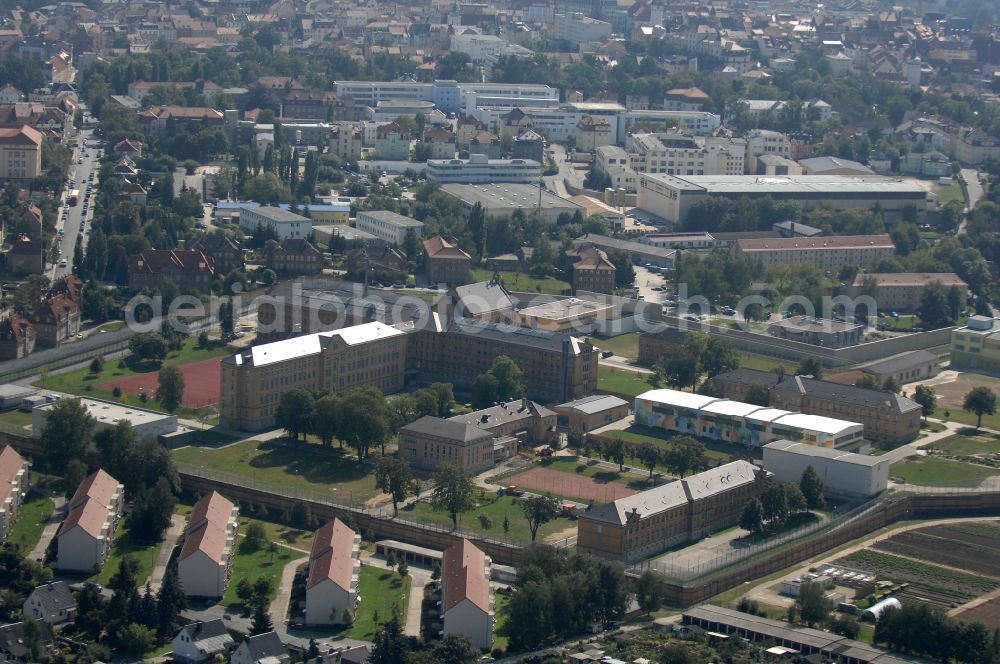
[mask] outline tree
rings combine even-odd
[[[963,402],[963,409],[967,412],[974,413],[977,417],[976,429],[981,428],[981,419],[984,414],[995,415],[997,408],[997,395],[991,388],[984,386],[980,386],[973,389],[965,395]]]
[[[394,516],[398,516],[398,503],[411,495],[416,495],[417,487],[412,477],[409,464],[398,457],[383,457],[376,462],[375,469],[375,482],[378,489],[391,496],[394,512]]]
[[[179,614],[187,605],[187,600],[177,572],[177,564],[168,565],[156,598],[157,605],[158,625],[157,629],[161,640],[170,639],[176,632]]]
[[[407,576],[408,572],[408,567],[404,558],[401,557],[397,565],[397,573],[402,577]]]
[[[118,648],[127,653],[134,655],[142,655],[152,648],[155,643],[155,633],[148,627],[144,625],[136,623],[129,623],[120,628],[116,636],[116,640]]]
[[[340,401],[335,395],[327,394],[315,401],[313,410],[312,433],[320,438],[324,445],[330,446],[340,427]]]
[[[546,523],[555,519],[557,515],[558,505],[558,501],[549,494],[543,496],[539,495],[532,496],[522,501],[521,506],[528,524],[531,539],[534,543],[539,528]]]
[[[667,466],[683,478],[689,471],[704,466],[705,462],[705,448],[703,443],[689,436],[681,436],[674,439],[671,446],[664,455],[664,460]]]
[[[602,446],[602,454],[606,460],[616,462],[619,466],[619,472],[623,472],[625,459],[627,454],[627,450],[624,441],[618,438],[613,438]]]
[[[639,446],[636,451],[636,457],[639,459],[643,466],[647,468],[649,472],[649,480],[653,478],[654,469],[661,459],[661,453],[658,447],[650,443],[646,443]]]
[[[729,340],[714,336],[709,336],[706,343],[705,351],[701,358],[701,364],[704,371],[710,377],[714,377],[719,374],[736,369],[740,366],[740,354]]]
[[[267,534],[263,524],[258,521],[251,521],[247,526],[244,535],[244,542],[248,545],[255,549],[261,548],[268,540]]]
[[[924,328],[929,330],[943,328],[951,325],[953,321],[949,304],[947,290],[940,282],[931,282],[924,287],[918,307],[917,314]]]
[[[273,631],[274,627],[266,606],[263,604],[258,604],[254,609],[252,616],[252,620],[249,635],[252,636],[262,634]]]
[[[925,420],[936,410],[937,402],[936,393],[932,387],[925,385],[918,385],[912,397],[913,400],[921,406],[923,415]]]
[[[312,422],[314,403],[312,395],[305,389],[297,388],[284,392],[281,396],[274,417],[275,424],[283,428],[291,439],[297,441],[301,433],[304,441],[307,433],[312,427]]]
[[[824,484],[818,473],[813,466],[809,465],[803,472],[801,476],[799,486],[801,493],[805,500],[806,506],[810,509],[823,509],[825,506],[824,489]]]
[[[170,527],[172,515],[177,502],[176,498],[167,479],[161,477],[153,487],[148,489],[144,486],[136,493],[133,502],[132,510],[129,515],[129,533],[133,544],[160,542],[166,530]]]
[[[59,473],[66,469],[67,465],[71,460],[82,458],[90,441],[96,422],[79,399],[68,399],[64,398],[53,404],[46,414],[41,434],[42,445],[45,450],[45,460],[54,472]]]
[[[783,486],[777,482],[772,481],[768,483],[761,496],[762,513],[764,520],[769,525],[781,525],[786,521],[788,514],[787,498]]]
[[[901,389],[901,385],[896,377],[892,376],[888,376],[881,386],[881,390],[895,394],[899,393]]]
[[[806,511],[807,507],[807,502],[801,490],[797,484],[791,483],[784,483],[784,488],[786,505],[790,514],[794,514]]]
[[[744,507],[740,520],[740,527],[755,534],[759,533],[763,528],[763,510],[761,502],[758,498],[752,498]]]
[[[220,303],[218,315],[220,324],[220,331],[224,340],[230,338],[234,332],[235,328],[235,316],[233,303],[229,298]]]
[[[465,635],[449,634],[443,638],[433,651],[433,661],[442,664],[474,664],[478,659],[480,655],[479,651]]]
[[[399,619],[394,614],[391,619],[381,626],[377,627],[373,641],[372,650],[368,660],[369,664],[399,664],[405,661],[405,654],[407,650],[407,641],[402,631]]]
[[[818,380],[822,378],[823,374],[823,368],[820,358],[813,356],[801,358],[795,374],[800,376],[810,375]]]
[[[472,393],[472,402],[475,407],[480,408],[487,408],[497,403],[501,400],[499,394],[499,381],[491,374],[488,372],[477,376],[473,384]]]
[[[25,281],[18,285],[13,294],[13,308],[15,312],[24,317],[30,316],[34,310],[42,301],[45,295],[49,291],[51,284],[48,277],[41,275],[29,275]]]
[[[168,349],[166,341],[160,333],[150,332],[134,335],[129,342],[129,350],[140,362],[147,363],[155,363],[162,362],[166,357]]]
[[[457,519],[459,513],[472,509],[475,505],[474,497],[475,493],[475,486],[471,476],[455,465],[448,463],[442,463],[438,471],[434,473],[433,477],[435,484],[431,497],[431,504],[433,509],[447,512],[453,521],[453,527],[457,528]]]
[[[635,586],[635,594],[636,600],[641,610],[648,614],[656,611],[662,606],[663,598],[663,582],[660,576],[650,570],[646,570],[638,580]]]
[[[871,374],[865,373],[855,381],[855,386],[872,390],[881,391],[882,387],[875,376]]]
[[[743,402],[764,407],[768,407],[769,405],[770,395],[768,389],[762,385],[754,384],[749,387],[744,397]]]
[[[83,276],[84,258],[84,252],[82,243],[83,233],[78,233],[75,243],[72,261],[72,273],[81,277]]]
[[[490,406],[498,402],[506,402],[522,396],[524,392],[523,373],[519,366],[508,356],[502,355],[495,358],[489,370],[477,377],[473,386],[473,400],[476,405],[481,408]]]
[[[363,460],[372,445],[382,443],[384,455],[384,442],[391,432],[392,413],[384,396],[378,389],[369,388],[350,392],[341,399],[341,409],[339,435],[347,444],[357,452],[359,461]]]
[[[88,469],[86,463],[79,459],[75,458],[70,460],[66,467],[66,470],[63,476],[63,482],[66,498],[70,499],[76,491],[82,481],[86,478]]]
[[[825,592],[822,584],[806,582],[800,586],[800,593],[794,602],[801,620],[811,627],[826,622],[828,616],[833,607],[832,603],[825,596]]]
[[[668,385],[682,390],[686,387],[693,386],[697,383],[700,373],[699,357],[683,347],[657,367],[657,373],[662,373],[665,381]]]
[[[185,388],[185,380],[181,369],[174,365],[169,365],[162,368],[158,373],[158,384],[156,392],[156,400],[170,413],[174,413],[181,404]]]

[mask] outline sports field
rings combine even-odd
[[[198,408],[218,403],[220,399],[221,381],[220,366],[223,356],[209,359],[180,366],[185,380],[185,387],[182,405],[189,408]],[[159,372],[140,373],[106,382],[98,385],[99,389],[112,390],[116,387],[120,388],[124,393],[137,396],[144,393],[151,397],[156,394]]]

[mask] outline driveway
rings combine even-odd
[[[967,212],[975,208],[984,195],[984,192],[977,169],[961,169],[960,176],[965,185],[966,197],[966,202],[965,211]],[[966,229],[966,219],[963,217],[958,230],[958,234],[964,233]]]
[[[150,578],[151,586],[154,592],[159,590],[174,548],[183,534],[186,521],[184,517],[180,515],[174,514],[171,519],[171,524],[166,533],[153,569]]]
[[[934,443],[958,433],[960,429],[968,428],[968,425],[954,422],[939,420],[930,420],[944,426],[945,430],[938,432],[933,432],[919,439],[889,451],[884,454],[881,458],[888,459],[891,463],[895,463],[901,460],[918,454],[921,448]]]
[[[287,631],[287,622],[288,612],[295,575],[298,568],[308,561],[308,555],[288,562],[283,570],[276,596],[270,605],[269,612],[276,629],[280,634]]]
[[[38,542],[30,554],[30,559],[35,560],[40,558],[44,559],[45,553],[50,543],[55,536],[65,515],[64,510],[66,503],[65,497],[61,496],[50,496],[55,508],[45,524],[42,534]]]

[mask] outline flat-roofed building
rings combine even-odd
[[[824,485],[825,492],[831,496],[845,498],[869,498],[886,490],[891,459],[880,456],[870,456],[839,450],[819,447],[786,440],[778,440],[763,446],[763,466],[778,482],[798,484],[805,470],[810,466],[817,472]]]
[[[617,251],[622,251],[627,253],[636,265],[649,265],[668,268],[672,266],[676,251],[623,239],[599,235],[592,233],[587,233],[573,241],[574,245],[578,247],[582,245],[591,245],[606,252]]]
[[[578,520],[577,547],[580,551],[616,561],[630,562],[654,555],[678,544],[703,537],[719,529],[738,522],[744,506],[762,492],[769,473],[744,460],[739,460],[596,507],[580,514]]]
[[[494,599],[490,583],[491,559],[481,550],[465,538],[443,552],[442,556],[441,575],[442,592],[441,607],[444,635],[465,635],[480,650],[492,649],[495,624]]]
[[[107,558],[124,505],[124,486],[105,471],[98,470],[83,481],[67,504],[67,515],[58,532],[58,551],[55,567],[61,571],[78,571],[91,573],[102,568]]]
[[[131,425],[134,433],[139,440],[157,440],[159,436],[175,432],[178,426],[178,416],[136,407],[116,402],[99,400],[86,397],[72,397],[78,400],[95,422],[95,432],[114,427],[121,421],[128,421]],[[55,403],[44,403],[32,409],[32,429],[38,436],[44,428],[46,419]]]
[[[759,386],[768,390],[770,407],[800,411],[807,414],[849,419],[864,424],[865,438],[874,442],[899,443],[909,442],[920,434],[921,407],[910,399],[890,392],[819,380],[806,376],[781,376],[773,372],[742,368],[718,375],[712,379],[713,388],[720,396],[732,399],[744,399],[750,386]]]
[[[593,395],[555,406],[554,409],[558,416],[558,426],[575,433],[584,433],[623,419],[629,415],[631,405],[625,400],[613,395]]]
[[[30,463],[8,444],[0,452],[0,541],[4,540],[10,532],[19,516],[22,503],[30,487]]]
[[[279,241],[289,238],[308,238],[312,230],[312,220],[299,214],[278,207],[266,206],[259,207],[245,207],[241,210],[239,218],[240,227],[246,234],[253,234],[258,225],[275,233]]]
[[[358,211],[355,225],[357,229],[371,234],[387,243],[396,246],[401,246],[408,232],[413,232],[417,238],[422,237],[424,224],[416,219],[390,211],[378,210]]]
[[[957,288],[959,293],[961,306],[965,306],[968,295],[968,284],[953,272],[941,273],[869,273],[859,272],[851,283],[850,292],[853,297],[868,293],[875,299],[879,311],[888,312],[892,311],[913,312],[919,308],[923,294],[928,286],[933,283],[939,284],[946,289]]]
[[[666,389],[649,390],[636,397],[634,409],[636,424],[751,446],[758,446],[782,438],[825,447],[843,447],[860,441],[864,436],[864,427],[861,423],[824,416],[785,411],[777,407],[763,407],[753,404]]]
[[[472,184],[477,183],[489,184],[500,183],[537,183],[541,177],[541,165],[534,160],[518,159],[490,159],[484,154],[471,154],[468,159],[428,159],[427,164],[427,175],[428,179],[444,183]]]
[[[612,304],[575,298],[567,298],[523,308],[517,311],[518,322],[521,327],[557,332],[571,331],[580,334],[592,333],[599,322],[610,320],[614,315],[616,307]]]
[[[988,373],[1000,373],[1000,319],[977,315],[969,318],[966,325],[953,330],[951,338],[951,367]]]
[[[580,205],[545,190],[540,190],[536,179],[534,184],[464,184],[450,183],[441,185],[441,191],[451,197],[461,202],[467,214],[477,203],[482,206],[487,217],[511,216],[515,212],[519,210],[529,215],[536,213],[546,220],[555,222],[563,214],[572,216],[579,210],[582,214],[584,210]]]
[[[864,336],[865,326],[855,322],[842,322],[826,319],[818,319],[807,316],[794,316],[773,322],[768,327],[768,334],[775,337],[828,348],[842,348],[856,345],[861,342]]]
[[[821,204],[830,204],[835,212],[856,208],[869,209],[878,204],[886,214],[899,214],[909,206],[915,207],[919,215],[924,215],[928,206],[928,192],[914,184],[877,176],[859,177],[836,175],[767,176],[747,175],[692,175],[674,176],[663,174],[643,173],[639,175],[638,196],[638,207],[673,223],[684,223],[693,204],[710,197],[718,197],[730,199],[770,197],[777,201],[795,201],[807,212]]]
[[[406,334],[400,329],[375,321],[326,332],[320,332],[252,347],[224,359],[221,364],[221,418],[227,427],[249,431],[263,429],[271,424],[282,393],[295,388],[340,392],[359,387],[374,386],[389,394],[403,387],[406,358]]]
[[[177,569],[180,581],[186,595],[197,597],[223,597],[228,582],[234,557],[234,549],[237,536],[239,511],[237,506],[217,492],[213,491],[200,499],[195,505],[188,520],[181,551],[178,556]]]
[[[890,237],[886,234],[852,236],[826,236],[807,238],[770,238],[737,240],[732,249],[734,255],[746,257],[762,263],[765,267],[775,265],[802,264],[814,265],[824,272],[837,273],[845,266],[866,268],[894,256],[896,249]]]
[[[347,624],[353,622],[359,600],[360,548],[361,536],[335,517],[316,531],[310,553],[305,600],[305,622],[310,625],[324,625]]]

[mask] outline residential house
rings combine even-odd
[[[22,610],[22,617],[41,623],[53,625],[74,621],[76,605],[68,584],[64,581],[55,581],[44,585],[36,587],[23,603]]]
[[[214,490],[196,503],[189,518],[181,551],[178,557],[178,574],[186,595],[201,597],[222,597],[229,581],[238,526],[238,507]]]
[[[615,144],[615,133],[606,118],[595,116],[584,116],[577,124],[575,135],[576,146],[579,151],[593,152],[600,147]]]
[[[665,93],[664,104],[664,110],[669,111],[700,111],[704,110],[704,106],[710,101],[709,95],[697,87],[692,87],[684,89],[670,89]]]
[[[134,178],[138,175],[138,170],[134,162],[128,156],[122,156],[114,165],[112,172],[119,180],[120,184],[124,184]]]
[[[283,276],[293,276],[315,274],[321,272],[323,265],[323,254],[304,238],[287,238],[280,243],[274,240],[268,240],[266,247],[266,267]]]
[[[327,142],[331,152],[342,159],[347,160],[356,160],[361,158],[364,140],[364,133],[361,128],[351,123],[339,123],[332,126]]]
[[[36,661],[43,656],[47,657],[52,655],[54,640],[52,629],[47,623],[38,623],[38,653],[33,653],[34,648],[25,629],[26,622],[23,621],[0,626],[0,660],[15,662],[29,662]]]
[[[358,588],[360,568],[360,535],[351,529],[339,519],[334,518],[316,531],[310,553],[309,568],[306,584],[305,611],[305,623],[312,625],[323,625],[346,624],[352,623],[359,600]]]
[[[492,649],[495,624],[494,599],[490,583],[491,559],[481,550],[465,538],[443,552],[441,570],[442,597],[441,610],[444,634],[465,636],[480,650]]]
[[[502,155],[502,143],[500,137],[489,131],[478,131],[471,137],[468,147],[470,154],[481,154],[490,159],[499,159]],[[448,157],[450,160],[454,155]]]
[[[582,245],[567,252],[567,257],[572,261],[572,285],[574,292],[585,291],[610,294],[614,293],[615,286],[616,266],[610,261],[606,252],[591,245]]]
[[[117,155],[132,158],[137,158],[142,157],[143,143],[140,141],[127,138],[121,140],[113,146],[112,151]]]
[[[161,134],[165,133],[169,124],[184,126],[194,129],[209,127],[223,128],[225,123],[223,113],[212,108],[177,106],[164,106],[156,107],[152,106],[138,113],[138,127],[145,132]]]
[[[33,352],[37,338],[37,333],[33,325],[26,319],[14,313],[0,321],[0,359],[20,359]]]
[[[0,502],[0,542],[7,537],[14,525],[19,515],[21,505],[30,487],[30,463],[21,456],[13,447],[7,444],[0,453]]]
[[[123,178],[119,184],[117,195],[120,200],[126,200],[137,205],[145,205],[149,191],[142,185],[136,182]]]
[[[38,178],[41,174],[41,153],[42,135],[40,131],[27,125],[16,127],[0,128],[0,180],[28,180]]]
[[[458,147],[467,147],[478,133],[487,129],[486,125],[475,117],[464,115],[455,120],[456,130],[456,142]]]
[[[61,571],[77,571],[91,573],[102,568],[109,552],[124,504],[124,486],[104,470],[98,470],[83,481],[67,505],[67,515],[57,535],[57,557],[55,568]]]
[[[409,159],[411,137],[408,129],[396,122],[391,122],[377,127],[375,146],[377,158],[383,160],[396,160],[405,161]]]
[[[272,631],[266,633],[248,637],[236,648],[230,660],[230,664],[278,664],[289,661],[289,654],[285,646],[281,641],[276,632]]]
[[[42,253],[43,249],[41,241],[28,239],[25,235],[15,240],[6,255],[8,269],[16,275],[40,274],[43,270]]]
[[[385,276],[394,278],[398,275],[406,274],[407,261],[406,256],[400,250],[388,245],[374,245],[370,244],[350,251],[346,254],[347,273],[353,278],[362,278],[367,270],[370,276]]]
[[[84,283],[80,278],[72,274],[67,275],[56,281],[52,285],[49,290],[48,296],[62,295],[78,304],[82,304],[82,297],[84,289]]]
[[[26,236],[31,240],[40,240],[42,237],[43,223],[43,216],[42,212],[33,202],[29,202],[24,208],[16,227],[20,233]]]
[[[958,288],[960,306],[964,308],[968,295],[968,285],[956,273],[870,273],[858,272],[851,284],[849,291],[852,297],[868,294],[874,299],[880,312],[915,312],[919,307],[926,288],[933,283],[939,284],[946,289]],[[874,315],[875,311],[870,311],[869,315]]]
[[[470,277],[471,261],[471,256],[467,253],[452,239],[445,239],[439,235],[423,241],[426,277],[430,283],[456,285],[467,283]]]
[[[13,104],[22,100],[24,94],[10,83],[6,83],[3,87],[0,87],[0,104]]]
[[[148,249],[140,253],[128,257],[129,287],[134,293],[148,288],[155,291],[160,290],[167,281],[172,281],[181,291],[200,292],[208,291],[211,287],[215,271],[214,261],[199,250],[170,250]]]
[[[245,267],[244,252],[242,247],[235,239],[225,232],[217,231],[218,232],[205,233],[186,244],[186,249],[197,250],[212,259],[216,270],[220,274],[228,274],[234,270],[241,270]]]
[[[533,160],[543,164],[544,160],[544,150],[545,142],[544,137],[532,130],[528,129],[521,132],[513,139],[511,150],[511,159],[524,159]]]
[[[222,619],[217,618],[212,620],[195,622],[184,626],[172,640],[172,656],[174,660],[183,664],[202,664],[213,661],[218,656],[227,657],[230,650],[235,646],[235,642]]]
[[[33,310],[30,319],[35,328],[37,335],[37,344],[48,347],[57,347],[67,341],[73,340],[80,331],[81,321],[81,310],[77,302],[62,294],[55,294],[47,297]]]
[[[423,143],[430,148],[427,158],[440,159],[451,159],[455,157],[457,148],[455,133],[449,130],[437,127],[433,127],[426,131],[423,138]]]

